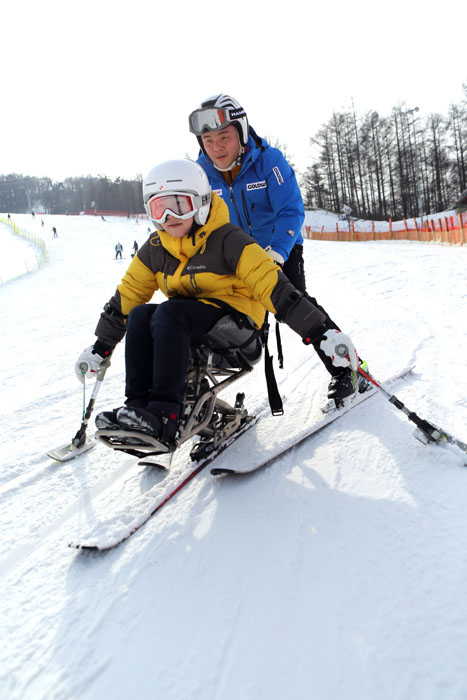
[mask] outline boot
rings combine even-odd
[[[339,368],[335,373],[330,382],[328,388],[328,398],[334,400],[337,408],[338,408],[344,405],[344,400],[348,399],[357,393],[358,383],[357,373],[349,368]]]
[[[147,405],[147,401],[140,399],[133,399],[126,402],[124,407],[120,407],[107,411],[103,411],[96,415],[95,422],[97,429],[102,430],[122,429],[122,425],[118,422],[117,414],[120,409],[126,407],[144,407]]]
[[[95,425],[98,430],[109,430],[122,428],[121,427],[118,422],[117,417],[117,413],[120,407],[107,411],[103,411],[96,415],[95,420]]]
[[[125,406],[117,410],[117,420],[124,429],[141,432],[145,432],[167,444],[172,444],[175,440],[180,416],[181,408],[178,403],[157,401],[150,401],[145,408]]]
[[[370,388],[370,382],[364,377],[358,373],[358,392],[363,393]],[[368,362],[361,360],[360,363],[360,368],[364,370],[368,375],[369,373]]]
[[[365,391],[370,388],[370,382],[366,379],[360,373],[358,376],[358,393],[361,394]],[[370,374],[370,370],[368,368],[368,362],[365,362],[365,360],[360,360],[360,366],[366,374]]]

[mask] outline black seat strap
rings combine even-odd
[[[265,321],[262,328],[263,334],[263,341],[265,352],[265,374],[268,393],[268,397],[271,411],[274,416],[279,415],[283,415],[283,403],[278,388],[273,367],[273,356],[270,355],[267,342],[268,340],[269,330],[268,313],[267,311]]]
[[[279,369],[283,369],[283,354],[281,336],[280,329],[280,325],[276,318],[275,334],[276,332],[276,342],[278,354]]]

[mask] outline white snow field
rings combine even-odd
[[[2,254],[0,261],[0,285],[34,271],[41,265],[41,251],[31,242],[26,242],[24,238],[13,233],[10,227],[1,221],[2,218],[7,219],[0,214],[0,239]]]
[[[108,553],[79,553],[66,545],[108,518],[133,519],[132,501],[145,497],[149,503],[162,492],[161,474],[101,445],[73,461],[58,464],[45,456],[47,450],[71,439],[80,426],[83,396],[73,368],[80,351],[93,342],[96,320],[128,263],[132,240],[145,241],[148,223],[122,219],[103,221],[96,217],[47,216],[45,229],[50,261],[39,270],[0,286],[1,367],[0,576],[0,698],[7,700],[313,700],[459,700],[467,698],[467,472],[462,454],[451,447],[424,446],[413,437],[413,425],[381,395],[373,397],[264,470],[239,478],[215,478],[206,470],[127,542]],[[467,441],[466,308],[467,248],[408,242],[337,243],[305,241],[307,287],[352,338],[376,378],[383,380],[414,360],[416,371],[391,389],[407,406]],[[238,458],[252,460],[268,439],[276,441],[316,419],[329,379],[315,352],[284,326],[285,369],[276,371],[287,414],[268,423],[271,432],[250,433]],[[116,350],[97,402],[96,411],[122,404],[124,383],[123,343]],[[238,382],[230,392],[245,390],[250,411],[265,404],[265,381],[262,361],[245,381]],[[167,479],[174,484],[188,466],[180,457]],[[113,247],[120,238],[126,259],[115,262]],[[31,216],[13,216],[19,225],[33,230]],[[52,240],[51,225],[57,226],[59,238]]]

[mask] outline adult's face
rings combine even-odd
[[[208,132],[201,136],[203,146],[208,156],[216,167],[222,168],[228,168],[237,158],[240,152],[240,142],[238,132],[235,126],[230,125],[220,131]]]

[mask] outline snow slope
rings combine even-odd
[[[72,438],[80,424],[83,398],[72,368],[80,351],[92,342],[97,317],[127,265],[132,240],[145,241],[147,224],[121,219],[105,222],[93,217],[47,217],[48,230],[56,224],[60,238],[48,241],[50,263],[36,272],[0,287],[1,442],[0,449],[1,600],[0,697],[10,700],[127,700],[280,700],[458,700],[467,697],[467,596],[466,470],[460,455],[449,448],[425,447],[412,438],[411,424],[382,397],[374,397],[268,468],[249,477],[219,481],[204,473],[122,547],[103,555],[76,553],[66,543],[107,515],[130,509],[132,497],[160,493],[159,475],[100,445],[74,462],[58,464],[45,457],[46,450]],[[466,440],[467,406],[465,301],[467,249],[406,242],[337,243],[305,241],[307,286],[352,338],[377,378],[384,379],[415,358],[416,373],[396,386],[395,393],[410,407]],[[274,436],[312,419],[328,382],[317,356],[284,327],[285,371],[275,371],[286,399],[286,417],[274,419]],[[99,396],[97,410],[123,402],[123,346],[119,346]],[[234,392],[245,389],[250,409],[262,405],[265,391],[262,363]],[[113,245],[121,239],[127,260],[113,260]],[[20,225],[32,228],[31,217],[14,215]]]
[[[26,243],[24,239],[14,234],[9,226],[0,221],[0,241],[2,253],[0,260],[0,285],[4,284],[9,281],[36,270],[40,265],[40,251],[31,243]]]

